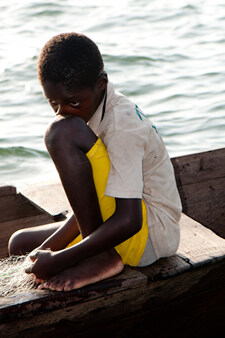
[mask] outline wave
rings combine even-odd
[[[45,158],[49,158],[49,156],[47,152],[31,148],[29,148],[21,146],[14,146],[12,147],[4,147],[0,148],[0,157],[9,157],[26,158],[35,158],[40,157]]]

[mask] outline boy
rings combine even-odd
[[[59,291],[68,291],[115,275],[123,270],[124,264],[135,266],[146,266],[160,258],[174,254],[178,248],[179,238],[179,221],[181,213],[181,206],[171,163],[161,138],[156,128],[137,106],[122,95],[115,92],[104,71],[102,57],[95,43],[84,35],[73,33],[57,35],[49,40],[42,50],[38,64],[38,75],[45,96],[56,114],[56,118],[46,131],[45,142],[59,175],[74,214],[61,226],[53,225],[46,225],[18,231],[9,240],[9,254],[24,254],[31,251],[30,257],[33,263],[25,272],[33,273],[38,281],[47,280],[41,287]]]

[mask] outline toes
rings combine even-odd
[[[64,289],[65,282],[63,281],[57,281],[59,282],[54,285],[54,290],[57,291],[63,291]]]
[[[45,281],[44,280],[36,278],[35,281],[37,284],[41,284]]]
[[[70,291],[76,289],[76,286],[74,282],[71,282],[67,283],[64,287],[64,291]]]
[[[98,279],[94,280],[85,278],[81,279],[77,278],[73,278],[72,280],[68,281],[68,282],[64,287],[64,291],[69,291],[81,288],[85,286],[96,282],[97,280],[98,282]]]
[[[64,289],[65,283],[66,282],[58,278],[54,278],[54,277],[52,278],[43,284],[42,284],[40,288],[44,289],[48,289],[54,291],[63,291]]]
[[[80,280],[80,275],[79,277],[75,274],[73,274],[73,277],[68,279],[64,285],[64,291],[69,291],[77,289],[82,287],[88,284],[86,280],[87,279],[82,278],[82,275]]]
[[[51,281],[51,280],[47,282],[47,286],[49,289],[53,291],[57,290],[58,286],[60,281],[59,280],[55,280]]]

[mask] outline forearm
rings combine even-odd
[[[76,219],[75,219],[74,215],[72,215],[60,226],[61,227],[57,230],[49,237],[43,242],[39,248],[39,249],[44,250],[49,248],[53,251],[56,251],[64,249],[79,233],[79,231]]]

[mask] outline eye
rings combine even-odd
[[[80,102],[76,101],[71,101],[70,103],[71,107],[76,108],[78,108],[80,106]]]
[[[59,104],[56,103],[56,101],[48,99],[48,101],[51,106],[55,106]]]

